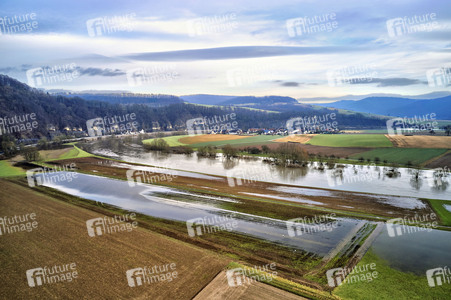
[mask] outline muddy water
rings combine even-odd
[[[419,230],[419,227],[414,227],[418,229],[412,229],[407,232],[401,231],[402,234],[391,237],[386,227],[375,241],[372,246],[373,251],[380,257],[388,262],[391,267],[406,272],[411,272],[425,277],[426,270],[446,266],[450,267],[451,261],[451,232],[439,230]]]
[[[237,200],[224,197],[212,197],[185,192],[170,188],[148,185],[142,185],[130,186],[127,181],[116,180],[92,175],[78,174],[77,178],[70,181],[57,180],[43,184],[72,195],[117,206],[125,209],[142,213],[151,216],[184,222],[196,218],[205,218],[206,221],[224,228],[231,226],[232,231],[303,250],[323,256],[330,252],[360,221],[355,219],[337,218],[334,226],[313,228],[309,224],[297,231],[297,228],[288,227],[285,221],[248,214],[230,211],[223,208],[221,204]],[[196,230],[199,228],[194,226],[190,227]]]
[[[244,160],[235,160],[199,158],[195,155],[190,156],[173,154],[168,155],[153,152],[149,153],[138,153],[126,155],[118,155],[117,157],[125,161],[146,164],[166,168],[170,168],[213,175],[227,176],[249,180],[254,180],[286,184],[349,191],[414,197],[436,199],[451,200],[450,178],[438,182],[433,180],[433,171],[427,170],[421,172],[419,179],[415,180],[414,170],[406,168],[397,168],[398,173],[390,177],[386,173],[387,169],[381,167],[345,165],[343,172],[339,176],[331,170],[318,170],[315,165],[303,168],[293,168],[277,167],[264,163],[260,159]]]

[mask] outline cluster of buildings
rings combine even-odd
[[[278,135],[285,136],[291,134],[335,134],[340,133],[340,130],[333,128],[329,128],[325,130],[317,129],[303,130],[299,129],[292,131],[294,132],[289,132],[287,128],[249,128],[248,130],[234,129],[229,130],[227,129],[217,131],[213,130],[209,131],[208,134],[220,134],[243,135],[241,134],[250,135]]]

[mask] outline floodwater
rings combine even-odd
[[[222,204],[237,201],[237,200],[224,197],[209,196],[158,186],[143,184],[139,185],[129,184],[129,182],[80,173],[70,181],[64,180],[48,180],[43,184],[66,193],[87,199],[120,207],[127,210],[133,211],[160,218],[185,222],[197,218],[203,218],[206,224],[221,226],[237,233],[251,236],[279,244],[289,246],[323,256],[332,251],[341,240],[358,225],[361,220],[342,218],[324,221],[324,226],[308,224],[302,227],[291,228],[285,221],[232,211],[223,208]],[[195,233],[199,228],[199,221],[191,226]],[[64,174],[69,172],[56,172],[55,175]],[[190,227],[187,224],[187,235]]]
[[[372,166],[348,165],[341,169],[323,170],[318,169],[316,163],[304,168],[292,168],[280,167],[265,163],[259,158],[252,159],[228,160],[221,157],[215,159],[207,158],[199,158],[195,155],[163,154],[155,152],[145,153],[141,153],[117,155],[116,157],[128,162],[140,163],[163,168],[167,168],[213,175],[225,176],[243,179],[237,185],[246,180],[252,181],[254,180],[284,184],[358,192],[436,199],[451,200],[450,176],[439,180],[434,180],[433,170],[422,170],[416,177],[416,170],[407,168],[397,168],[395,172],[390,173],[388,168]]]
[[[372,245],[373,250],[378,256],[387,261],[391,267],[404,272],[411,272],[425,277],[426,270],[446,266],[450,267],[451,261],[451,232],[442,230],[428,229],[417,227],[409,227],[409,231],[401,231],[401,235],[390,236],[386,227]]]

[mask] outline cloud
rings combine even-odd
[[[300,83],[296,82],[285,82],[281,83],[281,86],[290,87],[296,87],[300,85]]]
[[[9,72],[14,71],[18,70],[14,67],[7,67],[3,68],[0,68],[0,73],[11,73]]]
[[[344,47],[308,47],[286,46],[237,46],[233,47],[227,47],[200,49],[157,52],[140,53],[121,56],[125,58],[144,61],[182,61],[205,60],[217,60],[230,59],[251,58],[296,55],[321,54],[330,54],[348,52],[368,51],[368,48],[350,47],[342,46]]]
[[[352,84],[371,84],[378,83],[378,87],[400,86],[405,86],[421,84],[428,84],[427,81],[422,81],[417,79],[401,78],[372,78],[368,80],[356,81],[353,80],[349,82]]]
[[[90,76],[99,76],[110,77],[121,76],[127,74],[123,71],[118,69],[114,69],[105,68],[107,69],[95,68],[87,68],[77,67],[77,69],[80,73],[81,76],[85,75]]]
[[[305,86],[312,85],[310,86],[319,85],[316,83],[307,83],[291,81],[276,80],[272,81],[275,83],[279,83],[280,86],[287,87],[292,87]]]
[[[21,68],[15,67],[8,67],[0,68],[0,73],[21,72],[20,71],[24,72],[32,68],[32,65],[28,64],[23,64],[19,67]]]

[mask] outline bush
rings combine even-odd
[[[297,145],[289,143],[282,143],[275,149],[271,151],[270,156],[276,164],[285,165],[303,165],[308,158],[308,153]]]
[[[173,153],[178,154],[192,154],[194,151],[191,147],[187,146],[178,146],[176,147],[172,147],[171,150]]]
[[[222,149],[224,156],[229,159],[233,157],[237,157],[238,155],[238,151],[235,147],[234,149],[230,144],[226,144]]]
[[[27,162],[35,161],[39,160],[40,156],[38,149],[35,147],[24,147],[22,151],[21,152],[22,156],[24,157]]]
[[[197,151],[197,155],[200,157],[216,157],[216,151],[214,147],[212,146],[201,146],[203,147],[199,147]]]
[[[163,139],[159,138],[160,139],[156,139],[152,140],[150,144],[144,144],[144,148],[147,150],[160,151],[169,151],[170,148],[167,142]]]

